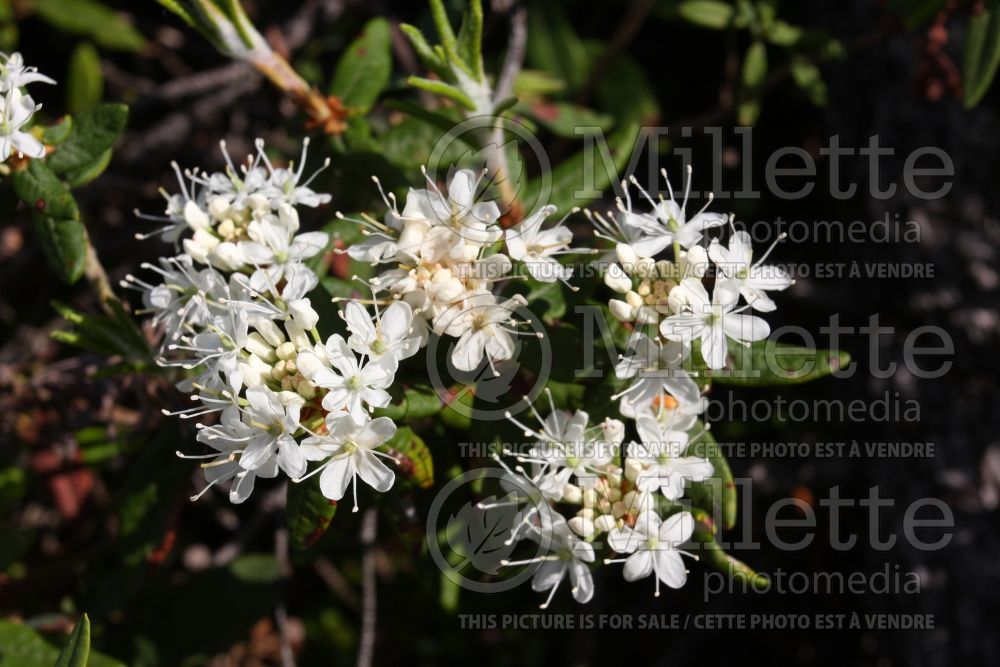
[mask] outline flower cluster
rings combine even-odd
[[[41,106],[22,90],[26,86],[33,83],[42,83],[55,84],[54,80],[38,72],[37,68],[25,66],[21,53],[7,54],[0,52],[0,162],[7,160],[13,152],[33,158],[43,158],[46,154],[46,148],[35,136],[25,129],[30,123],[35,113]]]
[[[413,315],[409,305],[398,301],[372,315],[358,302],[349,302],[343,312],[349,339],[335,333],[323,343],[318,330],[319,316],[307,295],[319,284],[316,274],[303,262],[323,251],[329,240],[323,232],[299,232],[298,206],[316,207],[330,199],[309,189],[311,178],[303,180],[306,144],[298,167],[278,168],[271,164],[258,140],[256,153],[237,169],[222,146],[228,169],[221,173],[183,172],[175,165],[181,192],[166,196],[164,216],[139,215],[162,225],[152,234],[173,242],[181,254],[160,259],[158,266],[144,265],[162,279],[153,284],[129,275],[123,284],[142,292],[145,309],[165,331],[158,362],[191,372],[179,385],[198,405],[172,414],[189,419],[219,413],[216,423],[199,425],[198,440],[214,451],[200,456],[209,488],[220,482],[230,482],[230,501],[241,503],[251,494],[257,477],[273,478],[281,472],[296,482],[320,472],[320,490],[332,500],[341,500],[352,483],[357,510],[356,477],[382,492],[393,486],[394,474],[379,458],[392,458],[376,449],[393,436],[397,426],[386,417],[372,418],[371,412],[390,403],[386,389],[393,383],[398,361],[416,353],[420,343],[411,335]],[[309,461],[322,461],[308,474]]]
[[[610,263],[604,275],[605,284],[623,298],[611,298],[608,309],[615,318],[635,326],[614,370],[623,388],[615,397],[619,416],[632,421],[638,438],[623,445],[627,429],[624,421],[610,417],[591,427],[588,412],[558,410],[550,397],[548,414],[543,416],[528,403],[538,426],[528,426],[508,412],[506,416],[533,442],[525,455],[506,451],[519,463],[513,470],[498,456],[510,485],[530,490],[512,494],[508,502],[523,508],[510,540],[527,539],[549,547],[534,559],[505,562],[508,566],[540,564],[532,580],[535,591],[549,590],[546,608],[563,578],[570,576],[573,598],[586,603],[594,593],[589,564],[595,561],[595,546],[607,545],[609,557],[603,563],[624,563],[623,577],[630,582],[653,575],[658,596],[661,584],[678,589],[687,580],[682,555],[697,558],[679,547],[694,536],[696,520],[679,502],[688,484],[706,481],[715,473],[713,463],[693,445],[701,441],[708,427],[699,420],[706,407],[689,361],[696,346],[709,369],[724,367],[729,339],[744,345],[767,337],[770,329],[764,320],[743,310],[773,311],[776,305],[765,292],[787,288],[792,282],[782,270],[753,261],[748,234],[733,229],[731,218],[701,210],[688,219],[686,209],[691,172],[683,200],[678,205],[667,182],[670,198],[657,201],[640,189],[652,210],[637,213],[628,198],[618,202],[618,212],[607,216],[588,211],[598,237],[614,242],[617,262]],[[728,245],[708,236],[715,229],[725,229],[728,222],[732,232]],[[713,280],[711,297],[705,283]],[[747,302],[738,308],[740,296]]]
[[[504,300],[494,294],[493,284],[511,278],[512,260],[522,262],[530,277],[540,282],[568,281],[572,272],[553,258],[561,254],[581,251],[570,248],[573,233],[559,223],[544,230],[541,225],[556,209],[547,205],[505,231],[500,226],[501,211],[494,201],[476,201],[483,176],[465,169],[456,172],[443,193],[429,177],[427,189],[410,189],[401,213],[393,195],[382,194],[388,209],[382,223],[368,216],[358,220],[366,239],[344,250],[355,260],[393,266],[370,281],[373,290],[382,290],[412,306],[415,326],[423,342],[431,332],[458,338],[450,359],[457,370],[473,371],[486,361],[495,374],[496,364],[512,358],[515,348],[512,337],[518,334],[516,311],[527,303],[520,294]],[[500,240],[505,239],[507,254],[499,252]]]
[[[745,311],[771,312],[777,307],[766,292],[788,288],[793,282],[781,267],[762,265],[771,249],[755,262],[749,235],[734,228],[731,217],[707,212],[711,197],[702,209],[689,219],[686,212],[691,179],[689,168],[683,201],[678,205],[668,179],[667,185],[670,198],[656,201],[633,181],[652,208],[649,212],[635,212],[629,198],[618,202],[618,211],[607,216],[589,214],[599,236],[613,241],[618,262],[610,265],[604,276],[605,284],[622,297],[609,300],[609,311],[622,322],[657,326],[661,343],[680,342],[685,353],[698,340],[702,357],[710,369],[721,369],[725,364],[730,339],[742,345],[765,339],[771,331],[766,321]],[[727,220],[732,233],[727,246],[714,237],[706,249],[702,241],[709,230],[726,227]],[[711,296],[704,282],[711,277],[713,281]],[[659,258],[669,247],[671,259]]]

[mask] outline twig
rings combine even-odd
[[[84,270],[84,274],[99,299],[101,307],[107,315],[112,315],[113,311],[109,302],[119,300],[111,286],[106,272],[98,257],[88,236],[86,240],[86,252]]]
[[[512,96],[515,80],[523,65],[527,41],[527,11],[524,7],[520,7],[511,15],[511,30],[505,58],[496,84],[494,97],[495,101],[501,101]]]
[[[294,655],[288,634],[288,618],[283,589],[275,611],[275,617],[279,638],[282,667],[296,667]],[[276,512],[277,520],[277,527],[275,531],[275,556],[284,584],[291,577],[292,571],[289,555],[289,536],[283,520],[283,512]],[[278,509],[284,508],[287,502],[287,482],[283,487],[280,497],[276,499],[276,505]]]
[[[362,563],[362,607],[361,630],[357,662],[357,667],[371,667],[373,660],[377,616],[376,565],[375,542],[377,534],[377,510],[370,508],[365,511],[362,519],[361,534],[361,541],[365,548]]]
[[[494,103],[500,102],[510,97],[513,91],[515,80],[523,65],[527,41],[527,10],[520,6],[511,16],[511,28],[505,57],[493,96]],[[505,211],[514,220],[519,219],[522,213],[511,178],[506,154],[503,148],[503,118],[497,117],[487,143],[487,165],[493,173],[493,178],[497,184]]]
[[[313,564],[314,570],[332,592],[338,596],[347,606],[355,610],[360,609],[360,601],[358,596],[339,569],[325,557],[318,557]]]

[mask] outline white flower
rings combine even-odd
[[[652,492],[659,489],[669,501],[682,497],[686,480],[697,482],[710,478],[714,471],[712,464],[706,459],[684,455],[688,445],[689,438],[687,432],[671,430],[671,425],[662,423],[650,416],[640,417],[636,425],[643,445],[631,442],[629,457],[643,464],[643,470],[639,474],[636,481],[639,489],[646,492]]]
[[[698,403],[700,394],[697,384],[681,366],[688,353],[683,343],[670,341],[665,344],[658,340],[653,340],[641,333],[631,335],[625,353],[615,368],[616,376],[620,379],[632,379],[630,386],[612,398],[616,400],[622,397],[622,404],[629,403],[633,406],[641,406],[651,404],[654,399],[666,392],[683,402],[690,403]]]
[[[672,515],[662,522],[656,512],[648,511],[638,515],[634,527],[617,528],[609,532],[608,538],[609,544],[616,552],[632,554],[625,559],[609,560],[604,562],[624,562],[624,578],[628,581],[634,581],[655,574],[655,595],[660,596],[660,582],[671,588],[678,589],[686,582],[687,572],[680,554],[690,555],[676,547],[689,540],[694,531],[695,523],[691,513],[683,512]]]
[[[272,478],[278,475],[278,460],[273,455],[252,471],[241,466],[238,460],[244,448],[256,438],[261,438],[265,436],[260,430],[243,422],[238,408],[231,407],[224,411],[219,425],[201,429],[198,434],[197,440],[215,449],[218,454],[190,456],[177,452],[181,458],[213,459],[209,462],[201,465],[208,485],[191,499],[195,501],[216,484],[234,478],[228,497],[233,504],[243,503],[252,493],[256,477]]]
[[[686,278],[671,291],[671,298],[681,304],[682,311],[663,320],[660,324],[660,334],[669,340],[689,342],[699,337],[701,341],[701,353],[707,365],[714,370],[724,367],[728,350],[727,336],[743,344],[766,339],[770,332],[767,322],[756,316],[739,314],[749,306],[734,310],[739,297],[738,287],[728,281],[717,279],[710,302],[706,289],[698,279]]]
[[[520,223],[505,232],[506,246],[512,259],[524,262],[527,270],[535,280],[548,283],[567,280],[572,275],[572,270],[556,261],[553,256],[566,253],[573,238],[573,232],[560,224],[545,230],[541,229],[542,222],[556,211],[556,207],[551,205],[543,207]]]
[[[326,367],[321,367],[311,373],[310,379],[315,385],[329,390],[321,403],[328,412],[342,414],[345,410],[357,424],[368,419],[367,410],[388,406],[391,398],[386,389],[393,381],[398,362],[393,356],[387,355],[360,365],[354,352],[340,334],[335,334],[328,339],[325,348],[326,358],[336,371]],[[313,355],[312,351],[300,354],[299,365],[306,369],[311,360],[301,361],[303,355]]]
[[[751,308],[763,312],[770,312],[776,310],[776,304],[764,291],[785,289],[795,283],[781,266],[761,266],[783,234],[757,262],[752,263],[752,247],[750,235],[744,231],[734,231],[729,243],[728,249],[715,239],[709,247],[708,254],[725,278],[737,285],[739,290]]]
[[[619,420],[609,419],[595,427],[589,428],[589,414],[581,409],[574,412],[553,409],[544,419],[530,406],[540,425],[540,431],[526,426],[507,412],[505,417],[520,428],[526,436],[538,439],[526,457],[519,457],[518,461],[531,463],[539,467],[535,479],[536,484],[546,497],[557,499],[563,495],[566,486],[574,475],[579,486],[584,489],[594,488],[604,470],[599,469],[612,461],[624,434],[624,426]],[[547,391],[550,401],[552,393]]]
[[[263,385],[247,389],[246,397],[249,404],[244,410],[244,420],[256,429],[254,437],[245,447],[239,459],[240,467],[249,470],[255,470],[266,464],[274,457],[282,470],[292,478],[300,477],[306,470],[306,460],[293,436],[300,427],[299,421],[300,411],[304,401],[299,395],[291,392],[275,392]]]
[[[147,263],[141,264],[142,268],[154,271],[161,276],[162,282],[156,284],[148,283],[130,275],[121,282],[121,286],[142,292],[144,309],[153,315],[153,322],[164,330],[164,344],[175,342],[183,333],[188,332],[195,326],[201,326],[210,321],[213,315],[212,306],[221,307],[218,300],[224,296],[225,281],[213,268],[195,270],[191,258],[185,255],[172,258],[160,258],[158,266]]]
[[[337,502],[344,497],[348,485],[354,483],[354,502],[353,511],[357,511],[357,477],[379,492],[385,492],[393,486],[395,475],[378,457],[393,458],[374,449],[392,438],[396,431],[396,425],[387,417],[372,419],[359,424],[352,419],[337,417],[331,412],[326,419],[328,435],[307,437],[300,446],[307,459],[314,461],[327,460],[309,475],[320,473],[320,488],[324,496]]]
[[[711,194],[704,207],[688,220],[686,210],[691,183],[691,170],[690,165],[687,170],[687,176],[683,201],[679,206],[674,197],[674,193],[665,172],[662,172],[670,195],[670,200],[654,201],[647,192],[639,187],[633,176],[632,182],[652,205],[651,214],[634,214],[620,205],[623,214],[627,214],[628,225],[641,231],[640,237],[628,243],[640,257],[652,258],[675,242],[685,248],[691,248],[699,242],[707,229],[722,226],[727,220],[726,215],[704,212],[713,199]]]
[[[55,80],[38,72],[36,67],[26,67],[20,53],[14,52],[8,56],[0,53],[0,93],[6,93],[12,88],[17,88],[38,82],[50,84],[56,84]]]
[[[694,402],[681,401],[666,392],[655,395],[649,402],[631,402],[628,396],[622,398],[619,407],[621,415],[630,419],[637,420],[644,416],[651,416],[662,424],[669,425],[671,430],[686,431],[695,425],[699,415],[704,412],[706,405],[705,399],[700,397]]]
[[[411,333],[413,316],[411,307],[404,301],[393,301],[382,313],[376,312],[376,319],[374,323],[365,308],[355,301],[349,301],[345,307],[344,318],[351,335],[348,339],[348,345],[360,354],[366,354],[373,359],[378,359],[385,355],[393,356],[399,361],[411,357],[419,350],[420,339]]]
[[[263,152],[264,142],[258,138],[256,143],[259,154],[264,162],[270,170],[270,176],[267,184],[260,189],[260,193],[268,198],[271,208],[276,209],[282,204],[295,206],[299,205],[314,207],[327,203],[331,200],[331,196],[325,193],[321,194],[315,192],[308,187],[316,177],[331,164],[328,157],[321,166],[307,178],[303,180],[308,148],[310,141],[308,137],[303,140],[299,164],[296,170],[292,164],[287,168],[273,168]]]
[[[596,560],[593,546],[572,533],[563,517],[553,514],[552,521],[548,522],[550,529],[544,533],[538,530],[528,531],[527,536],[549,547],[548,553],[541,557],[520,561],[502,561],[503,566],[514,566],[541,563],[532,579],[532,589],[537,592],[550,591],[547,599],[539,607],[545,610],[551,602],[561,582],[569,575],[573,598],[580,603],[587,603],[592,599],[594,591],[593,579],[588,565]]]
[[[18,88],[12,87],[0,99],[0,161],[4,161],[14,152],[33,158],[43,158],[46,154],[46,150],[43,144],[29,132],[20,131],[23,127],[29,123],[38,108],[30,96],[23,95]]]
[[[480,180],[471,170],[464,169],[456,172],[449,182],[447,196],[441,193],[428,177],[430,189],[409,191],[402,215],[403,220],[416,219],[426,220],[431,226],[441,226],[450,230],[467,244],[477,247],[492,244],[500,238],[502,232],[497,223],[500,217],[500,210],[495,202],[476,202],[476,193]],[[401,242],[401,247],[408,247]]]
[[[486,359],[494,374],[499,375],[494,364],[512,358],[515,348],[512,337],[514,322],[513,316],[516,309],[525,306],[527,302],[523,296],[517,295],[498,305],[493,294],[488,292],[477,292],[471,294],[462,302],[454,306],[440,316],[435,322],[435,328],[451,335],[461,335],[452,353],[451,360],[456,368],[463,371],[474,371]]]

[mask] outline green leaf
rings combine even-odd
[[[100,653],[91,651],[86,662],[66,663],[56,661],[62,659],[59,651],[47,642],[31,627],[6,621],[0,621],[0,667],[47,667],[67,665],[86,665],[90,667],[124,667],[123,663]],[[82,620],[77,627],[83,624]]]
[[[562,5],[556,2],[540,2],[532,5],[528,13],[528,30],[527,59],[533,68],[545,71],[561,81],[565,81],[570,90],[576,90],[584,84],[589,72],[587,52],[583,43],[577,34]]]
[[[476,109],[475,103],[462,91],[456,87],[438,80],[433,80],[415,76],[412,76],[407,79],[407,83],[412,86],[452,100],[466,108],[467,110],[472,111]]]
[[[32,160],[26,169],[13,172],[11,178],[15,193],[29,208],[37,214],[65,220],[75,220],[79,218],[79,212],[76,202],[65,185],[48,166],[48,160]]]
[[[103,95],[104,83],[99,55],[93,45],[88,42],[82,42],[75,48],[70,57],[68,77],[66,90],[67,106],[71,113],[78,113],[86,110],[99,103]]]
[[[712,478],[703,483],[703,489],[707,492],[709,503],[704,507],[712,512],[712,516],[721,516],[724,527],[731,530],[737,521],[737,494],[734,479],[726,458],[711,432],[705,429],[705,424],[699,420],[690,431],[700,436],[691,440],[685,455],[708,459],[712,463],[714,470]]]
[[[514,108],[515,112],[528,115],[557,136],[571,138],[579,137],[608,130],[615,121],[612,117],[578,105],[561,102],[547,102],[539,100],[533,103],[518,103]],[[578,132],[578,129],[587,129],[587,132]]]
[[[297,551],[304,551],[314,546],[326,532],[337,508],[337,502],[328,499],[321,493],[317,478],[311,478],[302,483],[288,483],[286,510],[286,523],[291,547]]]
[[[800,384],[827,376],[850,363],[850,354],[845,351],[815,350],[777,343],[771,339],[754,343],[747,347],[740,345],[730,345],[726,368],[704,372],[716,383],[741,386],[774,386]]]
[[[962,80],[964,95],[965,108],[972,108],[982,100],[991,85],[1000,64],[1000,5],[995,3],[970,19],[963,55]]]
[[[819,68],[811,61],[805,57],[797,56],[791,60],[791,75],[797,86],[804,91],[812,103],[821,107],[827,104],[827,88]]]
[[[767,56],[765,43],[759,40],[755,40],[749,47],[744,58],[742,66],[742,81],[744,86],[750,89],[757,89],[763,82],[767,73]]]
[[[99,45],[111,49],[137,51],[145,45],[145,39],[122,15],[96,0],[35,0],[34,8],[37,14],[54,27],[67,32],[83,35],[91,39]]]
[[[392,67],[391,52],[391,30],[388,21],[382,18],[374,18],[365,25],[360,36],[350,44],[338,64],[329,89],[330,94],[338,96],[354,112],[363,114],[370,110],[389,81]]]
[[[765,37],[770,43],[781,46],[791,46],[799,42],[804,33],[803,29],[781,20],[776,20],[773,24],[768,27]]]
[[[87,667],[90,650],[90,623],[87,615],[84,613],[67,640],[54,667]]]
[[[715,0],[687,0],[679,5],[676,10],[679,16],[690,23],[706,28],[720,30],[728,27],[734,16],[733,6],[726,2]]]
[[[472,71],[478,80],[484,80],[482,52],[483,16],[481,0],[469,0],[463,18],[457,39],[457,51],[459,55]]]
[[[54,331],[52,335],[54,339],[106,356],[120,356],[125,364],[134,372],[156,368],[153,358],[153,353],[147,340],[132,317],[117,300],[109,300],[108,305],[112,310],[112,315],[98,314],[84,314],[58,302],[53,303],[54,307],[64,319],[72,325],[71,329]]]
[[[759,574],[747,565],[724,551],[715,539],[712,527],[700,521],[696,521],[696,527],[692,540],[700,545],[697,553],[702,561],[722,572],[728,574],[732,577],[746,577],[750,584],[756,586],[765,586],[768,582],[766,576]]]
[[[78,187],[98,177],[107,167],[110,162],[112,155],[112,149],[109,148],[102,153],[94,160],[64,174],[66,180],[71,187]]]
[[[384,408],[376,409],[372,416],[386,416],[395,421],[428,417],[436,414],[444,408],[444,403],[432,387],[423,385],[404,388],[401,396],[397,396],[399,390],[394,386],[392,390],[394,394],[392,403]]]
[[[239,555],[228,567],[235,578],[243,582],[253,584],[267,584],[279,581],[283,575],[280,565],[273,554],[257,553]]]
[[[52,170],[60,174],[78,173],[82,169],[89,169],[111,147],[124,129],[128,115],[128,106],[121,104],[101,104],[75,116],[69,135],[45,161]]]
[[[526,296],[529,310],[538,315],[546,322],[551,322],[564,316],[567,310],[565,296],[563,292],[563,286],[561,282],[541,283],[531,280],[531,287]],[[538,306],[539,302],[545,303],[543,307]]]
[[[392,438],[379,448],[397,459],[396,470],[419,488],[427,489],[432,487],[434,481],[433,462],[430,450],[421,438],[408,427],[400,427]]]
[[[620,174],[628,162],[640,133],[640,126],[636,123],[626,123],[612,134],[607,141],[608,156],[612,164],[606,164],[603,156],[599,156],[600,151],[592,149],[599,147],[588,147],[567,159],[551,172],[551,192],[546,203],[538,199],[545,180],[538,178],[528,183],[523,201],[534,202],[539,205],[547,203],[555,205],[560,212],[565,213],[575,206],[583,206],[600,194],[591,196],[589,192],[606,190],[612,182],[617,182]],[[574,193],[588,191],[586,196],[579,196]],[[593,170],[589,175],[585,170]]]
[[[180,502],[188,502],[182,495],[191,474],[191,463],[176,456],[176,451],[187,447],[182,440],[179,428],[173,421],[168,420],[142,450],[136,461],[132,463],[118,502],[119,535],[116,543],[125,564],[134,566],[142,563],[161,543],[170,523],[171,517]]]
[[[50,267],[64,283],[73,284],[82,276],[86,265],[87,237],[84,225],[78,220],[63,220],[49,216],[35,215],[33,219],[34,228]]]

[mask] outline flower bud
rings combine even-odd
[[[640,295],[633,291],[629,291],[625,296],[626,302],[633,308],[639,308],[643,305],[643,301]]]
[[[245,347],[250,353],[255,354],[267,363],[274,363],[276,359],[273,348],[267,343],[259,333],[253,332],[248,335]]]
[[[271,319],[262,317],[253,319],[251,324],[264,339],[273,347],[277,347],[285,342],[285,338],[279,327]]]
[[[211,199],[208,203],[209,212],[215,219],[223,219],[228,211],[230,206],[225,197],[217,196]],[[232,225],[231,220],[229,225]]]
[[[297,350],[302,350],[312,348],[307,334],[300,326],[293,321],[286,321],[284,325],[285,330],[288,335],[289,339],[295,346]]]
[[[635,264],[639,261],[639,256],[630,245],[623,243],[619,243],[616,245],[615,252],[617,257],[620,262],[627,267],[629,267]]]
[[[625,273],[621,266],[617,264],[611,264],[604,276],[604,283],[611,289],[616,292],[624,294],[632,288],[632,281]]]
[[[624,467],[624,475],[627,480],[634,483],[643,469],[643,465],[635,459],[626,459]]]
[[[303,298],[292,301],[288,305],[289,310],[295,322],[304,330],[310,330],[316,327],[319,320],[319,315],[311,306],[310,298]]]
[[[614,516],[607,514],[603,514],[595,519],[594,523],[597,531],[604,532],[609,532],[618,526]]]
[[[316,387],[310,382],[303,378],[296,387],[296,391],[306,400],[312,400],[316,395]]]
[[[594,536],[596,532],[593,519],[577,516],[568,521],[569,526],[574,532],[582,537],[587,538]]]
[[[623,301],[615,299],[609,300],[609,309],[612,315],[621,322],[631,322],[634,309],[630,305]]]
[[[295,345],[290,342],[283,342],[276,347],[275,352],[278,358],[284,361],[294,360],[297,355],[297,351]]]
[[[583,493],[581,487],[571,484],[566,484],[563,488],[561,502],[564,502],[572,504],[581,504],[583,500]]]
[[[269,203],[267,197],[259,193],[255,193],[247,197],[246,201],[248,208],[255,212],[262,211],[269,209]]]
[[[312,377],[318,370],[328,367],[312,350],[307,350],[299,353],[296,362],[299,372],[308,379]]]

